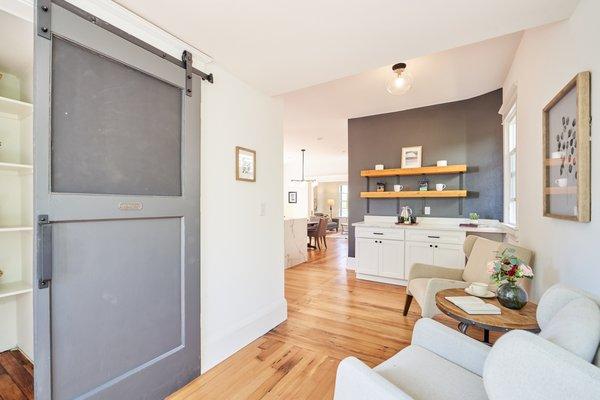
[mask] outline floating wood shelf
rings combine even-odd
[[[559,166],[563,163],[562,158],[547,158],[546,160],[545,158],[544,165],[547,166]]]
[[[467,165],[448,165],[450,166],[441,167],[433,166],[417,168],[402,168],[378,170],[365,170],[361,171],[361,177],[377,177],[400,176],[432,175],[451,174],[463,173],[467,171]]]
[[[16,282],[6,283],[0,284],[0,298],[3,298],[17,295],[25,293],[32,292],[32,286],[28,283],[21,281]]]
[[[0,113],[4,113],[16,115],[20,118],[26,117],[32,114],[33,110],[32,104],[0,96]]]
[[[547,195],[562,195],[573,194],[577,194],[577,189],[576,185],[571,187],[546,187],[543,192]]]
[[[368,198],[366,199],[375,198],[462,198],[467,196],[467,190],[445,190],[443,191],[415,191],[387,192],[361,192],[361,198]]]

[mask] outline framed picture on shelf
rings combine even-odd
[[[236,180],[243,181],[252,182],[256,182],[256,151],[241,147],[236,146]]]
[[[289,192],[288,193],[288,203],[297,203],[297,192],[293,191]]]
[[[589,222],[591,213],[590,190],[590,170],[591,164],[590,139],[590,72],[585,71],[577,74],[544,108],[542,124],[543,134],[543,216],[582,222]]]
[[[416,146],[412,147],[402,147],[401,168],[420,168],[422,165],[422,146]]]

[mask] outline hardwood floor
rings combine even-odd
[[[29,360],[18,350],[0,352],[0,400],[30,400],[34,398],[33,389],[33,366]]]
[[[169,400],[221,399],[332,399],[336,369],[340,360],[349,355],[355,355],[370,366],[375,366],[393,355],[410,343],[413,325],[419,317],[418,304],[414,301],[407,317],[402,316],[405,293],[404,287],[357,280],[354,273],[346,270],[347,239],[333,239],[328,241],[329,249],[324,251],[311,251],[308,262],[285,271],[285,294],[288,304],[288,320],[253,342],[171,396]],[[456,329],[456,322],[442,315],[436,319]],[[471,335],[481,340],[483,333],[475,331]]]

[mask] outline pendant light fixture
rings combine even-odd
[[[395,77],[388,82],[387,86],[387,90],[390,94],[395,95],[400,95],[404,94],[410,90],[412,86],[412,77],[405,72],[406,63],[398,63],[393,65],[392,69],[395,75]]]
[[[302,161],[302,174],[301,179],[292,179],[292,182],[315,182],[315,180],[309,180],[305,179],[305,149],[301,149],[301,151],[302,157],[301,155]]]

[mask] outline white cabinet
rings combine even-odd
[[[464,231],[419,229],[398,227],[397,228],[357,227],[356,232],[356,255],[357,265],[356,272],[358,278],[382,282],[405,285],[412,265],[416,263],[420,263],[447,267],[464,268],[465,260],[463,245],[466,235]]]
[[[398,279],[405,279],[404,272],[404,242],[396,240],[382,240],[366,238],[357,238],[356,243],[356,252],[358,261],[357,266],[357,273],[363,275],[370,275]]]
[[[375,239],[363,238],[356,238],[356,255],[358,260],[357,269],[357,273],[373,275],[377,275],[379,271],[380,255],[380,250],[379,241]]]
[[[448,244],[440,244],[434,244],[434,259],[433,264],[436,265],[450,267],[460,268],[464,268],[465,262],[465,257],[462,245]]]
[[[389,240],[382,240],[380,243],[380,266],[379,275],[390,278],[405,279],[405,262],[404,264],[405,247],[403,241]]]

